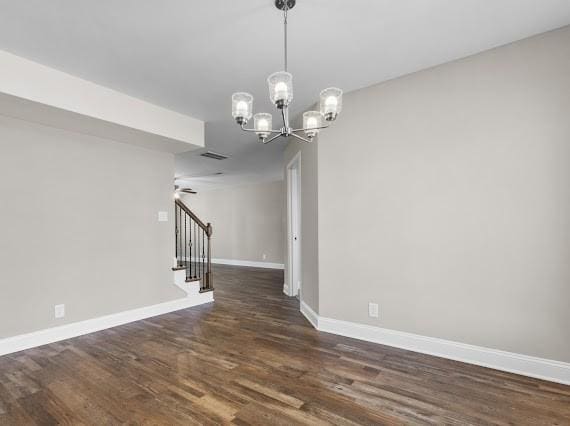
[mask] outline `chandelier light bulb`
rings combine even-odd
[[[334,112],[336,113],[338,102],[337,98],[334,96],[330,96],[326,98],[325,103],[325,114],[328,113]]]
[[[254,129],[256,133],[260,139],[264,139],[268,137],[271,133],[272,122],[272,118],[271,114],[265,113],[258,113],[254,115]]]
[[[236,106],[236,114],[239,116],[247,116],[248,112],[248,106],[246,102],[244,101],[239,101]]]
[[[326,121],[333,121],[336,119],[342,108],[342,90],[337,88],[332,87],[322,90],[320,97],[320,110]]]
[[[284,71],[280,71],[272,74],[267,78],[270,98],[272,102],[280,109],[288,105],[292,101],[293,97],[292,74]]]
[[[275,92],[275,100],[277,101],[286,100],[288,97],[288,88],[285,82],[278,82],[275,86],[274,90]]]
[[[232,95],[232,115],[237,122],[241,125],[246,123],[252,117],[253,103],[253,96],[247,93],[243,92],[239,92]]]
[[[322,114],[318,111],[308,111],[303,114],[303,127],[306,135],[311,139],[315,137],[319,133],[319,129],[322,125]]]

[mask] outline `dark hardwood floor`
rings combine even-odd
[[[315,331],[298,311],[298,300],[286,298],[282,292],[283,276],[281,271],[215,266],[216,304],[184,310],[0,358],[0,424],[18,425],[29,424],[219,424],[223,423],[273,425],[312,424],[366,425],[397,424],[435,424],[570,425],[570,387],[336,336]]]

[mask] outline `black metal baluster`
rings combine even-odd
[[[175,203],[175,249],[176,265],[174,266],[179,266],[178,263],[178,231],[177,212],[177,207]]]
[[[184,222],[184,227],[183,225],[184,233],[184,237],[181,242],[182,246],[182,266],[183,264],[186,269],[186,221],[186,213],[182,213],[182,209],[180,212],[181,216],[182,215]]]
[[[177,266],[182,266],[181,259],[182,261],[182,237],[181,216],[181,210],[180,206],[177,206],[178,216],[178,235],[177,239],[178,247]]]
[[[180,266],[184,266],[183,259],[183,237],[182,218],[182,210],[180,206],[179,207],[179,215],[180,233],[179,237],[180,249],[180,256],[179,263],[180,261]]]
[[[201,229],[198,225],[197,232],[198,236],[197,255],[196,259],[198,271],[198,278],[201,278],[200,258],[200,229]]]
[[[201,228],[199,226],[198,229],[198,248],[197,259],[198,273],[198,277],[201,278],[201,274],[200,255],[200,232]]]
[[[204,265],[205,257],[205,238],[204,229],[202,229],[202,251],[201,255],[202,271],[202,277],[206,276],[205,275],[205,263]],[[203,279],[202,285],[204,285],[205,281]]]
[[[195,221],[193,226],[194,234],[194,258],[195,260],[196,248],[196,223]],[[197,274],[196,267],[198,265],[194,265],[194,278],[197,278]]]
[[[190,232],[188,232],[188,239],[187,243],[188,249],[188,255],[187,259],[188,263],[188,276],[191,277],[192,275],[192,271],[191,273],[190,269],[192,266],[192,244],[190,241]],[[186,216],[186,220],[188,221],[188,229],[190,229],[192,219],[187,212]]]
[[[190,241],[190,269],[191,267],[190,276],[192,278],[194,278],[195,272],[196,271],[192,272],[193,269],[195,269],[193,263],[192,258],[193,260],[193,254],[195,242],[195,240],[193,237],[193,229],[194,227],[193,220],[190,216],[189,218],[189,223]]]
[[[199,257],[200,243],[199,236],[200,228],[198,224],[196,222],[196,242],[197,242],[196,246],[195,259],[197,271],[197,277],[199,280],[200,276]]]
[[[212,227],[209,222],[207,225],[207,244],[208,242],[207,251],[207,268],[205,284],[205,289],[209,290],[213,290],[213,279],[211,267],[212,255],[212,245],[211,241],[212,231]]]

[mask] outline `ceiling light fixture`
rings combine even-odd
[[[287,71],[287,12],[295,6],[297,0],[275,0],[275,6],[283,12],[284,22],[284,70],[273,73],[267,79],[270,100],[281,112],[284,127],[278,130],[272,129],[272,114],[262,113],[253,114],[253,96],[245,92],[237,92],[232,95],[232,115],[243,131],[254,132],[258,135],[260,141],[265,144],[271,142],[280,137],[292,136],[304,142],[311,142],[321,129],[329,127],[330,123],[336,119],[342,108],[342,90],[334,87],[324,89],[320,94],[320,111],[308,111],[303,114],[303,127],[299,129],[290,128],[288,108],[293,98],[292,74]],[[253,115],[254,121],[254,129],[249,129],[245,127]],[[302,137],[297,133],[303,133],[307,137]]]

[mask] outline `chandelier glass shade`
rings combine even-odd
[[[320,92],[320,106],[319,111],[308,111],[303,114],[303,126],[300,130],[291,128],[289,121],[289,106],[293,100],[293,75],[287,71],[287,12],[296,5],[296,0],[275,0],[275,6],[283,12],[284,24],[284,70],[273,73],[267,79],[270,100],[280,112],[284,125],[279,129],[272,129],[272,115],[267,113],[258,113],[253,115],[253,96],[245,92],[237,92],[232,95],[232,116],[243,131],[255,133],[263,144],[268,143],[280,137],[292,137],[305,142],[311,142],[318,134],[320,130],[329,127],[330,123],[337,118],[342,108],[342,90],[334,87],[326,88]],[[253,128],[245,128],[252,116],[254,120]]]
[[[268,137],[271,133],[272,125],[272,115],[267,113],[258,113],[254,115],[254,127],[256,132],[260,138],[264,139]]]
[[[293,79],[293,75],[285,71],[281,71],[271,74],[267,79],[269,91],[269,95],[271,102],[275,104],[279,109],[289,105],[293,98],[293,87],[292,83]]]
[[[341,111],[342,107],[342,90],[335,88],[328,88],[321,91],[320,96],[320,111],[323,116],[327,121],[331,121],[335,120],[338,115]]]
[[[240,120],[245,124],[252,117],[253,105],[253,96],[247,93],[243,92],[239,92],[232,95],[232,104],[233,116],[241,125]]]
[[[319,130],[323,126],[322,121],[323,116],[320,111],[308,111],[303,114],[303,128],[306,136],[310,139],[314,138],[318,134]]]

